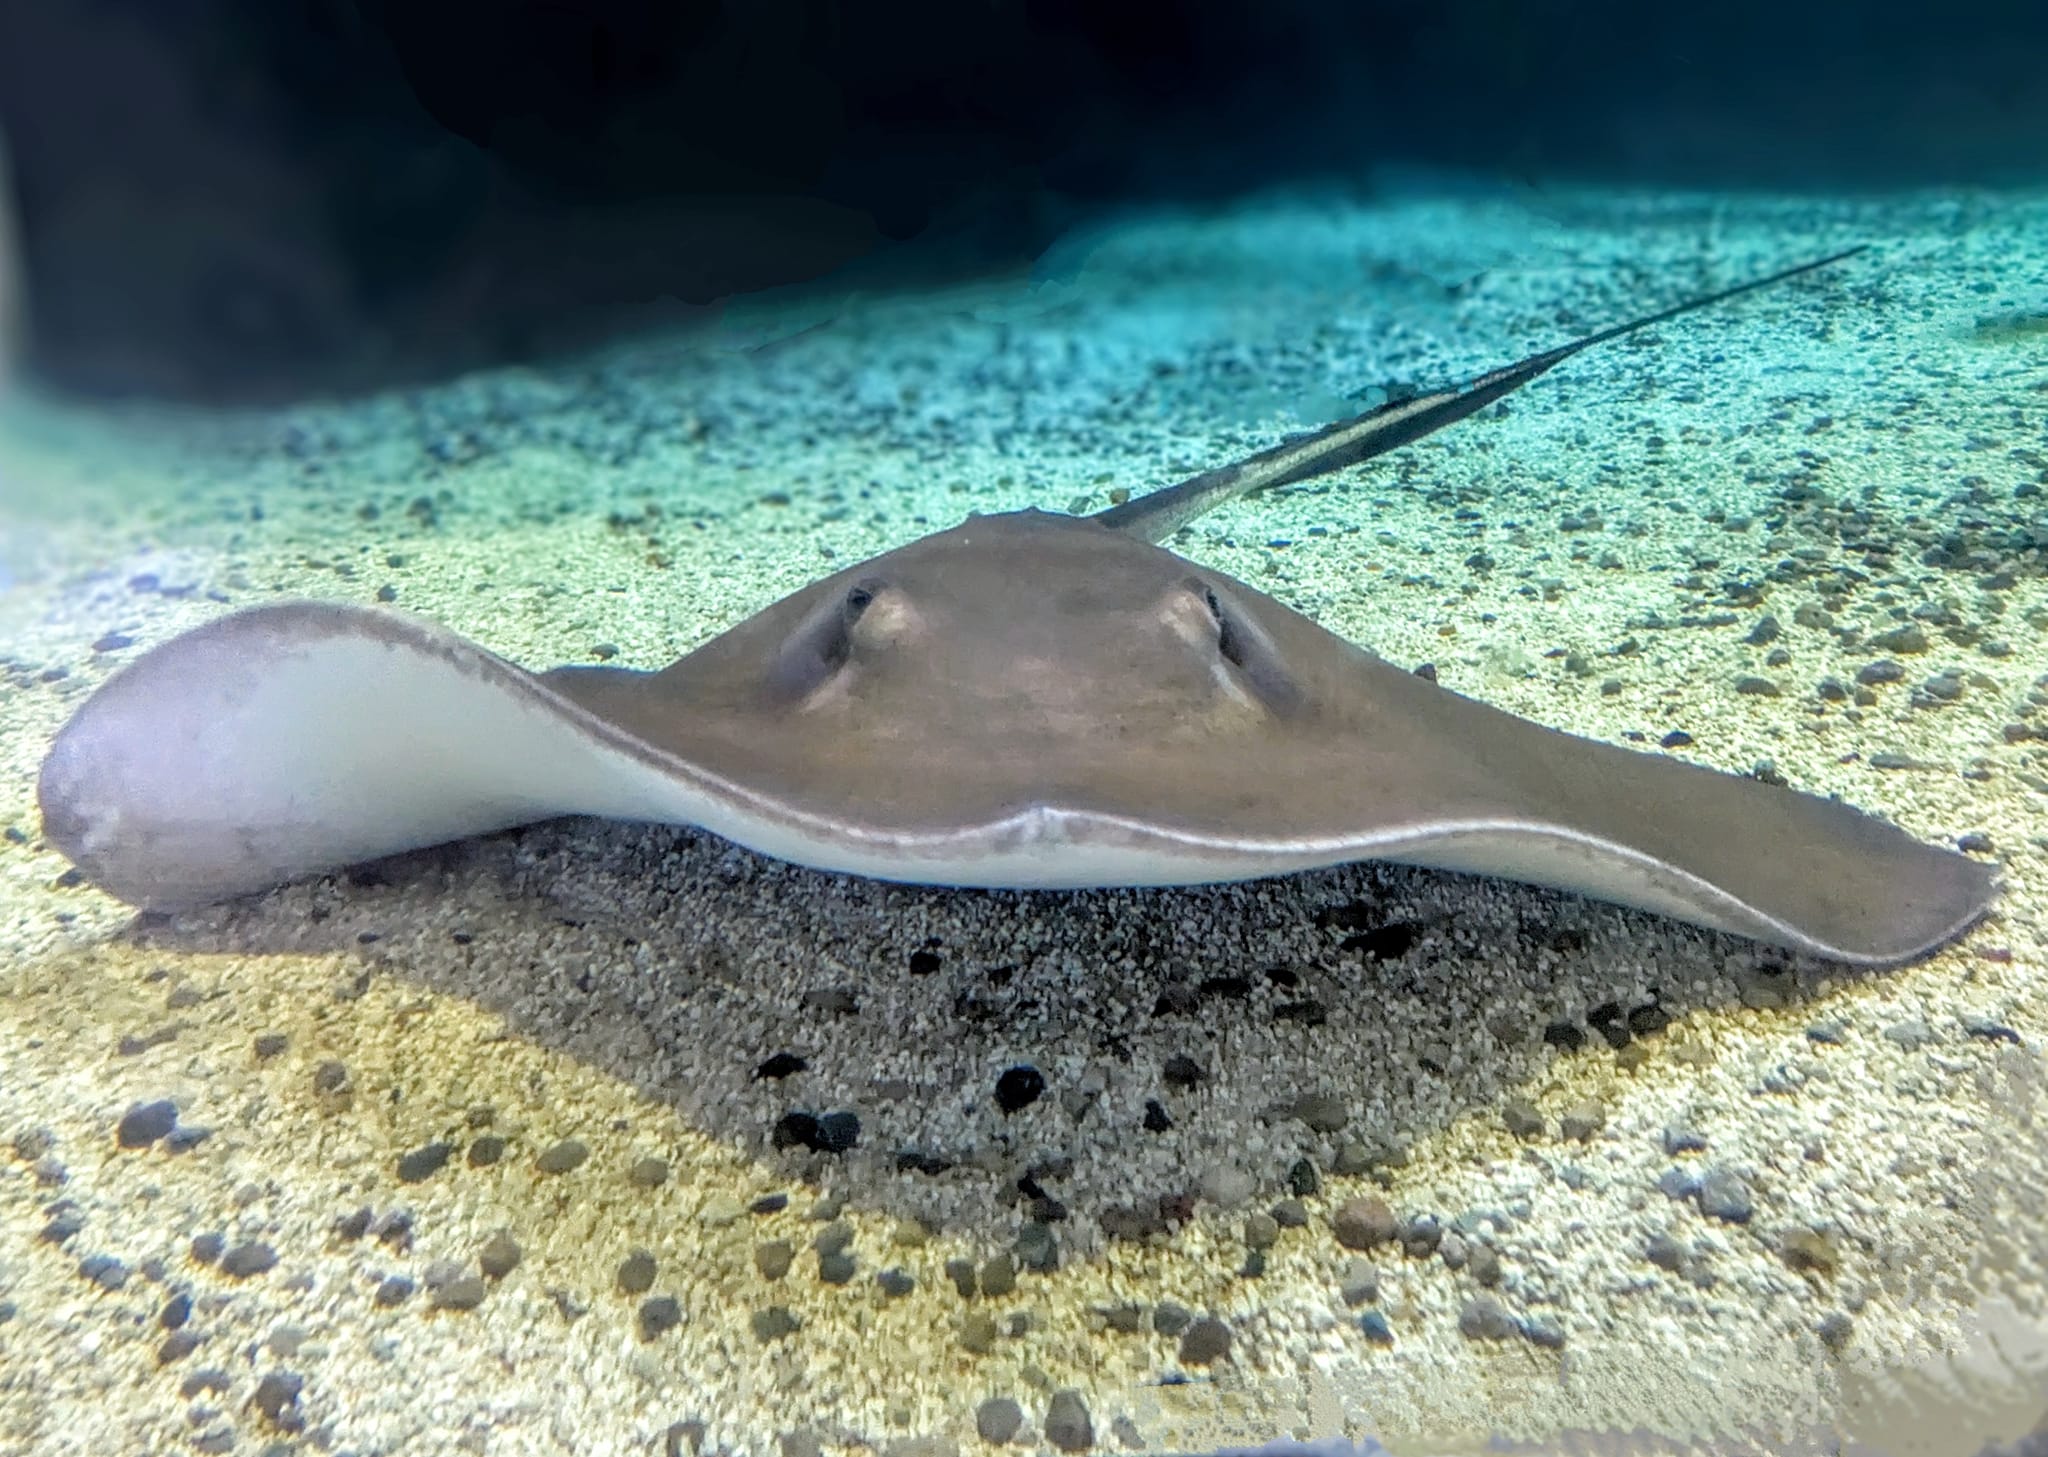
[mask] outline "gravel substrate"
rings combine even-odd
[[[0,1449],[58,1454],[151,1449],[805,1454],[1202,1449],[1294,1435],[1411,1442],[1497,1431],[1538,1451],[1585,1427],[1827,1450],[1836,1429],[1890,1432],[1936,1394],[1876,1375],[1949,1348],[2040,1377],[2048,1152],[2048,370],[2020,317],[2048,300],[2048,199],[1971,196],[1802,202],[1558,192],[1358,207],[1281,200],[1221,217],[1140,219],[1065,250],[1038,289],[784,303],[770,322],[338,406],[221,420],[89,415],[17,400],[0,426],[0,1112]],[[1537,889],[1377,865],[1211,889],[1059,895],[958,893],[831,878],[670,829],[567,821],[424,853],[181,917],[131,917],[41,847],[31,777],[55,727],[121,661],[224,608],[296,593],[399,605],[529,662],[661,663],[814,575],[983,509],[1092,509],[1360,407],[1373,384],[1438,384],[1674,298],[1864,239],[1879,246],[1851,264],[1579,360],[1481,417],[1350,478],[1217,512],[1171,543],[1396,660],[1533,719],[1842,797],[2004,867],[1995,917],[1920,966],[1862,974]],[[1983,1396],[1942,1429],[1962,1451],[2027,1430],[2026,1402]]]

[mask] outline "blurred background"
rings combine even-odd
[[[2048,168],[2048,8],[2034,0],[1725,0],[1709,6],[1531,0],[876,0],[0,0],[0,130],[12,154],[11,192],[22,287],[9,308],[24,318],[29,373],[68,391],[227,402],[357,390],[594,342],[622,330],[699,317],[736,294],[829,276],[918,283],[1026,268],[1061,230],[1132,201],[1210,202],[1297,181],[1381,189],[1535,188],[1567,179],[1762,189],[1994,184],[2038,179]]]

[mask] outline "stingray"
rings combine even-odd
[[[421,847],[569,814],[697,827],[766,855],[831,872],[951,887],[1066,889],[1209,884],[1378,858],[1559,888],[1848,962],[1890,963],[1928,952],[1980,917],[1996,893],[1992,869],[1826,798],[1560,732],[1467,698],[1368,653],[1250,586],[1186,560],[1158,543],[1218,503],[1348,468],[1466,417],[1593,345],[1837,261],[1838,253],[1577,339],[1453,388],[1398,401],[1087,517],[1030,511],[978,516],[813,582],[657,671],[577,665],[532,673],[443,628],[386,610],[296,600],[238,610],[156,647],[105,682],[59,733],[39,776],[47,839],[108,893],[145,908],[184,908]]]

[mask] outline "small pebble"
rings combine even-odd
[[[404,1275],[390,1275],[380,1282],[373,1296],[374,1304],[388,1308],[398,1305],[410,1297],[415,1288],[414,1282]]]
[[[1460,1334],[1471,1340],[1503,1340],[1517,1333],[1517,1323],[1497,1298],[1491,1295],[1481,1295],[1466,1302],[1459,1312],[1458,1323]]]
[[[643,1342],[652,1341],[683,1323],[680,1304],[674,1297],[664,1295],[647,1298],[641,1303],[635,1316],[640,1338]]]
[[[1177,1336],[1187,1329],[1194,1319],[1193,1312],[1173,1301],[1162,1301],[1155,1308],[1153,1314],[1153,1327],[1158,1333],[1169,1336]]]
[[[435,1309],[455,1311],[472,1311],[483,1303],[488,1291],[480,1276],[465,1274],[442,1286],[433,1293],[432,1304]]]
[[[1397,1224],[1390,1206],[1379,1195],[1369,1194],[1351,1199],[1338,1208],[1332,1218],[1332,1228],[1338,1242],[1349,1249],[1368,1250],[1394,1239]]]
[[[754,1252],[754,1261],[757,1271],[764,1279],[775,1281],[784,1278],[793,1263],[794,1249],[791,1243],[785,1240],[769,1240],[756,1245]]]
[[[1575,1103],[1564,1111],[1560,1118],[1560,1136],[1566,1140],[1584,1142],[1606,1125],[1606,1111],[1598,1100],[1589,1098]]]
[[[403,1183],[412,1183],[424,1180],[440,1170],[447,1162],[454,1150],[454,1145],[444,1141],[435,1141],[410,1151],[399,1158],[396,1168],[397,1179]]]
[[[557,1142],[542,1152],[536,1160],[536,1166],[540,1173],[552,1175],[567,1173],[581,1166],[589,1158],[589,1149],[580,1139],[568,1138]]]
[[[115,1133],[117,1144],[124,1149],[140,1149],[167,1136],[175,1126],[178,1112],[176,1104],[168,1099],[132,1105],[117,1123]]]
[[[1699,1208],[1704,1215],[1730,1223],[1747,1223],[1753,1213],[1753,1196],[1747,1184],[1739,1175],[1723,1170],[1716,1170],[1701,1177],[1697,1192]]]
[[[1090,1414],[1079,1392],[1069,1388],[1056,1391],[1050,1401],[1041,1428],[1044,1439],[1062,1451],[1071,1452],[1084,1451],[1094,1444],[1094,1433]]]
[[[995,1097],[998,1107],[1006,1114],[1014,1114],[1038,1100],[1045,1091],[1046,1081],[1037,1069],[1028,1065],[1018,1065],[1008,1069],[998,1077],[995,1087]]]
[[[636,1161],[628,1171],[628,1181],[636,1187],[644,1189],[657,1188],[669,1179],[670,1167],[666,1161],[657,1157],[646,1157]]]
[[[984,1262],[978,1271],[978,1285],[982,1294],[993,1297],[1003,1297],[1015,1290],[1015,1265],[1009,1254],[999,1254]]]
[[[1502,1107],[1502,1122],[1508,1132],[1518,1138],[1528,1139],[1541,1136],[1545,1129],[1545,1121],[1540,1111],[1533,1102],[1526,1098],[1517,1096],[1509,1099]]]
[[[631,1296],[644,1294],[651,1289],[657,1274],[657,1263],[653,1253],[643,1248],[635,1248],[619,1265],[614,1280],[620,1293]]]
[[[843,1285],[851,1281],[857,1270],[857,1262],[854,1256],[846,1253],[835,1253],[818,1255],[818,1272],[821,1282],[832,1285]]]
[[[475,1139],[469,1147],[466,1157],[470,1167],[489,1167],[498,1163],[502,1158],[507,1146],[505,1138],[494,1134],[486,1134]]]
[[[1392,1343],[1393,1338],[1390,1326],[1383,1313],[1375,1310],[1363,1313],[1359,1318],[1358,1326],[1363,1336],[1370,1342],[1383,1345]]]
[[[982,1401],[976,1409],[975,1422],[977,1433],[985,1442],[1001,1446],[1011,1441],[1022,1427],[1023,1415],[1020,1405],[1010,1397],[995,1397]]]
[[[1197,1191],[1202,1199],[1220,1208],[1229,1209],[1238,1207],[1251,1198],[1257,1186],[1251,1174],[1232,1164],[1217,1164],[1205,1169],[1197,1181]]]
[[[993,1317],[982,1311],[971,1311],[962,1319],[959,1339],[962,1347],[973,1354],[985,1354],[992,1349],[998,1334],[996,1323]]]
[[[1352,1257],[1345,1266],[1339,1277],[1339,1295],[1348,1307],[1374,1303],[1379,1299],[1380,1289],[1378,1273],[1375,1266],[1361,1257]]]
[[[800,1327],[800,1321],[784,1307],[777,1305],[756,1311],[750,1318],[751,1331],[757,1340],[765,1344],[781,1339],[796,1332]]]
[[[278,1257],[271,1245],[258,1241],[239,1244],[227,1250],[220,1258],[220,1267],[223,1273],[235,1278],[248,1278],[268,1271],[276,1265]]]
[[[156,1352],[156,1359],[160,1365],[167,1365],[182,1359],[197,1348],[202,1338],[195,1332],[187,1328],[170,1333],[159,1345]]]
[[[893,1267],[879,1272],[876,1277],[876,1283],[886,1297],[893,1298],[900,1298],[909,1294],[915,1289],[915,1278],[903,1269]]]
[[[1231,1344],[1231,1330],[1221,1321],[1212,1317],[1205,1317],[1193,1323],[1183,1334],[1179,1346],[1179,1360],[1184,1365],[1207,1365],[1227,1355]]]

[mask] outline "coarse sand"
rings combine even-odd
[[[735,307],[719,327],[362,400],[225,416],[14,399],[0,433],[0,1451],[148,1452],[945,1454],[1016,1446],[1189,1451],[1292,1436],[1457,1452],[1495,1433],[1530,1450],[1970,1451],[2021,1435],[2048,1406],[2048,1077],[2048,354],[2048,197],[1997,193],[1815,199],[1509,190],[1445,198],[1275,196],[1223,212],[1139,215],[1062,243],[1032,276],[925,294],[813,289]],[[1351,474],[1215,512],[1169,543],[1398,661],[1530,718],[1835,795],[2004,866],[1993,918],[1917,966],[1856,974],[1644,915],[1518,886],[1378,865],[1200,890],[1020,895],[885,886],[785,867],[688,831],[568,821],[407,857],[185,916],[139,918],[71,876],[38,836],[33,773],[58,724],[121,662],[226,608],[293,594],[396,604],[528,663],[660,664],[820,573],[984,510],[1096,508],[1364,407],[1381,387],[1441,385],[1642,310],[1863,240],[1876,247],[1848,264],[1591,353],[1468,423]]]

